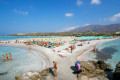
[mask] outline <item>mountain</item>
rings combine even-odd
[[[68,32],[116,32],[120,31],[120,24],[111,24],[109,25],[88,25],[84,27],[79,27]]]

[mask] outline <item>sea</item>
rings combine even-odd
[[[34,51],[29,51],[29,49],[14,47],[4,46],[0,45],[0,80],[15,80],[15,76],[23,74],[25,72],[33,70],[38,70],[40,71],[46,67],[47,67],[48,63],[49,63],[45,56],[44,56],[41,54],[39,54]],[[0,41],[4,41],[18,39],[34,38],[42,38],[41,36],[37,37],[33,36],[25,37],[26,36],[21,37],[13,36],[9,37],[11,36],[0,36]],[[6,55],[6,52],[8,55],[9,51],[12,55],[13,60],[11,61],[7,60],[7,61],[3,63],[3,59],[2,55]],[[1,73],[6,73],[4,74]]]
[[[107,42],[106,42],[102,44],[97,46],[96,49],[96,53],[95,53],[92,51],[91,51],[85,56],[89,56],[90,60],[93,59],[101,60],[101,59],[105,61],[106,63],[110,65],[113,70],[114,71],[115,71],[116,65],[117,64],[120,62],[120,38],[115,40]]]

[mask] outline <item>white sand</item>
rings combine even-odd
[[[42,54],[46,56],[46,60],[47,59],[49,60],[49,64],[46,66],[49,67],[53,66],[53,63],[51,62],[56,61],[58,62],[58,78],[57,76],[56,80],[77,80],[76,74],[75,76],[73,73],[71,72],[73,72],[71,68],[71,66],[74,66],[75,61],[78,60],[85,60],[81,58],[83,57],[81,56],[86,56],[83,54],[86,54],[85,50],[86,51],[88,52],[90,48],[91,49],[96,45],[101,44],[101,43],[113,40],[115,39],[110,39],[96,40],[90,41],[89,40],[90,44],[86,44],[88,43],[88,41],[84,42],[86,43],[82,45],[84,46],[77,46],[78,44],[82,44],[80,43],[82,42],[76,43],[76,48],[77,49],[73,50],[73,53],[71,53],[68,51],[64,50],[64,49],[69,47],[69,46],[73,44],[69,44],[69,40],[70,41],[73,39],[70,37],[63,37],[61,38],[67,41],[64,46],[62,46],[54,48],[56,52],[53,52],[53,49],[51,49],[43,47],[36,45],[32,45],[32,50],[36,50],[35,51],[39,53],[37,54]],[[15,40],[12,40],[11,43],[6,43],[8,44],[2,43],[0,43],[0,45],[8,46],[12,46],[19,47],[28,48],[29,46],[22,43],[15,43],[14,44]],[[57,54],[60,54],[66,57],[63,58],[61,57]],[[23,39],[22,41],[24,41]],[[59,51],[61,52],[58,52]]]

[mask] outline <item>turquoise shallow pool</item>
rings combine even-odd
[[[85,37],[75,37],[72,39],[81,39],[79,40],[86,39],[95,39],[102,38],[100,39],[105,38],[113,38],[113,36],[89,36]]]
[[[32,70],[40,70],[46,67],[46,63],[47,63],[46,59],[43,55],[39,54],[34,51],[31,51],[31,53],[28,49],[18,48],[12,47],[0,46],[0,73],[5,72],[6,72],[8,73],[4,75],[0,75],[0,80],[14,80],[15,75],[19,75],[24,73],[25,72]],[[5,55],[7,53],[8,53],[11,52],[13,57],[13,61],[7,61],[3,63],[2,57],[3,53]]]
[[[39,53],[34,52],[36,51],[31,51],[30,53],[29,49],[26,49],[14,47],[1,46],[0,44],[0,73],[6,72],[8,73],[4,75],[0,75],[0,80],[14,80],[15,75],[19,75],[24,73],[25,72],[32,70],[40,70],[46,67],[47,64],[45,63],[49,63],[48,62],[44,56]],[[33,36],[0,36],[0,41],[4,41],[17,39],[21,39],[34,38],[42,38],[45,36],[37,36],[39,37]],[[7,61],[3,63],[3,59],[2,57],[3,53],[4,55],[7,53],[8,53],[11,52],[13,57],[13,61]],[[46,36],[49,37],[55,37],[53,36]]]

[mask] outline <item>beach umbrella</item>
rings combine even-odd
[[[46,42],[49,43],[49,41]]]
[[[38,42],[40,39],[37,39]]]
[[[31,39],[28,39],[28,41],[31,41]]]
[[[47,42],[47,40],[44,41]]]
[[[66,43],[65,39],[63,42]]]
[[[53,43],[53,40],[50,42]]]
[[[35,41],[35,38],[31,39]]]

